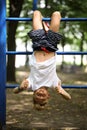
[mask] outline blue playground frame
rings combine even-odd
[[[1,9],[0,14],[0,128],[2,127],[3,130],[5,129],[6,115],[6,90],[5,92],[6,88],[5,90],[6,84],[5,86],[6,82],[6,2],[5,0],[1,0],[0,3],[0,11]]]

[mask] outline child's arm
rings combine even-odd
[[[15,88],[14,89],[13,91],[15,94],[19,93],[28,88],[29,84],[29,81],[26,79],[24,79],[21,84],[21,85]]]
[[[68,93],[62,88],[61,83],[62,82],[59,82],[57,87],[55,88],[58,94],[62,95],[64,99],[65,98],[66,100],[70,100],[71,98],[70,94]]]

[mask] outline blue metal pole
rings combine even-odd
[[[82,51],[78,52],[74,51],[75,52],[71,51],[73,52],[61,52],[57,51],[57,53],[56,51],[57,55],[87,55],[87,51],[86,51],[80,52]],[[25,52],[21,51],[23,52],[19,51],[14,52],[16,51],[8,51],[7,50],[6,55],[30,55],[34,52]]]
[[[36,10],[37,8],[37,1],[39,0],[33,0],[33,10]]]
[[[7,16],[6,21],[32,21],[32,18],[24,18],[12,17],[8,17]],[[87,21],[87,18],[61,18],[61,21],[72,21],[70,22],[74,21],[72,22],[79,21],[81,22],[82,21]],[[46,21],[50,21],[52,19],[50,18],[44,18],[41,20]]]
[[[87,85],[62,85],[63,88],[76,89],[87,89]],[[12,88],[12,89],[20,85],[18,84],[8,84],[7,83],[6,88]]]
[[[4,0],[0,0],[0,128],[1,128],[0,130],[3,129],[1,130],[5,130],[6,124],[6,94],[5,90],[6,78],[6,1]]]

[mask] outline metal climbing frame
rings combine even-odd
[[[87,55],[87,52],[57,52],[57,55]],[[9,55],[30,55],[33,53],[31,52],[19,52],[11,51],[7,51],[6,54]],[[15,17],[17,18],[9,17],[11,18],[6,18],[6,21],[32,21],[32,18],[19,18]],[[61,21],[82,21],[80,22],[84,21],[87,21],[87,18],[62,18]],[[62,85],[63,88],[83,88],[81,89],[87,88],[87,86],[85,85]],[[17,85],[10,84],[5,87],[7,88],[13,88],[17,86],[19,85]],[[50,18],[44,18],[41,20],[45,21],[49,21],[52,19]]]

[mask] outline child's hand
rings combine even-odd
[[[15,88],[14,88],[13,92],[16,94],[17,94],[28,88],[29,84],[28,80],[26,79],[22,81],[21,85]]]
[[[63,98],[67,99],[65,100],[70,100],[71,98],[70,94],[63,89],[61,85],[61,82],[59,82],[57,87],[55,88],[57,92],[58,93],[63,96]]]
[[[27,89],[29,85],[29,83],[27,79],[24,79],[21,84],[20,87],[20,88],[25,89]]]

